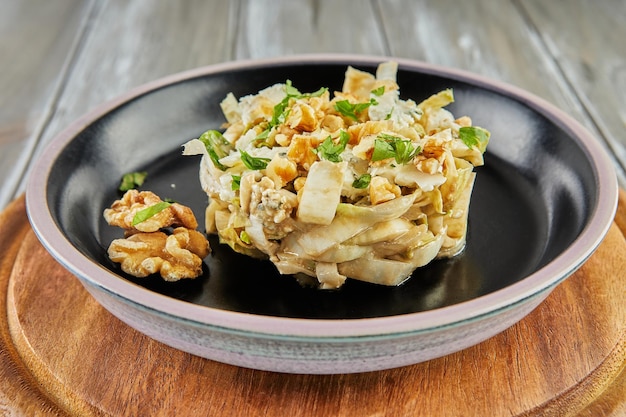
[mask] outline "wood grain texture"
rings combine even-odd
[[[73,53],[80,34],[83,23],[86,19],[90,8],[89,3],[82,0],[60,0],[53,2],[41,2],[30,0],[5,0],[0,3],[0,179],[0,207],[3,207],[14,198],[14,192],[29,161],[29,157],[47,120],[51,116],[63,80],[64,72]]]
[[[244,58],[262,58],[274,56],[321,52],[381,55],[388,54],[375,10],[370,1],[354,0],[321,1],[317,0],[248,0],[243,2],[239,23],[235,57],[239,59]]]
[[[389,42],[392,56],[408,57],[442,65],[466,70],[515,85],[549,101],[579,121],[609,149],[613,150],[618,156],[614,158],[620,181],[626,187],[626,175],[620,164],[625,162],[618,155],[625,150],[616,144],[615,136],[605,129],[599,129],[599,120],[612,120],[611,124],[618,124],[623,132],[625,116],[619,124],[616,120],[617,97],[623,100],[626,94],[620,94],[619,85],[625,86],[626,79],[621,71],[626,71],[626,60],[623,53],[613,59],[614,76],[625,78],[615,84],[619,89],[605,95],[606,81],[599,81],[600,74],[593,72],[598,79],[588,82],[586,90],[595,89],[593,95],[596,105],[590,104],[589,98],[582,104],[578,88],[573,88],[577,80],[571,81],[563,77],[561,66],[565,64],[574,65],[576,60],[580,59],[581,51],[572,51],[568,58],[555,60],[554,55],[558,53],[558,47],[547,48],[542,34],[558,33],[562,39],[575,39],[583,36],[576,27],[578,21],[584,20],[587,25],[598,24],[609,13],[608,2],[599,10],[590,2],[578,1],[580,7],[563,7],[563,3],[538,1],[533,3],[550,9],[550,13],[535,12],[531,22],[521,7],[510,1],[477,0],[469,2],[459,2],[452,0],[439,0],[435,8],[428,0],[380,0],[379,5],[384,30]],[[585,51],[595,54],[611,54],[611,46],[608,52],[597,52],[603,50],[598,44],[574,45],[570,47],[583,46]],[[591,112],[611,112],[610,116],[590,117],[590,107],[595,109]],[[541,35],[537,33],[534,23],[536,15],[541,16]],[[602,32],[598,31],[596,37],[599,43]],[[623,133],[619,136],[626,143]],[[567,13],[579,13],[573,17]],[[588,68],[595,68],[592,63]]]
[[[97,1],[90,26],[84,36],[79,57],[68,71],[66,86],[58,99],[55,116],[47,125],[39,145],[35,151],[35,158],[42,152],[52,137],[75,120],[97,106],[136,86],[173,73],[230,59],[234,32],[228,30],[236,13],[237,2],[194,0],[181,1],[155,0],[139,0],[130,2],[123,0]]]
[[[164,415],[283,416],[426,415],[449,416],[621,416],[626,406],[626,350],[626,304],[623,298],[626,240],[617,225],[613,225],[605,241],[584,266],[561,285],[530,315],[506,331],[472,348],[424,363],[386,371],[347,375],[288,375],[240,368],[202,359],[168,347],[133,330],[105,311],[87,294],[78,281],[50,258],[27,225],[21,198],[0,215],[0,233],[16,235],[19,239],[2,241],[0,249],[7,254],[0,265],[0,299],[9,315],[0,322],[0,373],[4,409],[16,414],[65,415]],[[621,205],[617,218],[626,219],[626,206]]]
[[[12,202],[7,209],[0,213],[0,232],[4,238],[0,240],[0,291],[3,295],[0,299],[0,311],[5,312],[0,317],[0,380],[0,412],[5,415],[62,416],[60,409],[39,389],[39,385],[30,372],[24,365],[14,345],[9,332],[6,314],[7,310],[7,299],[6,295],[8,280],[20,247],[16,242],[22,241],[25,235],[32,232],[26,216],[24,197]]]
[[[624,130],[626,123],[626,47],[624,43],[626,36],[626,4],[606,1],[594,2],[583,0],[570,0],[565,8],[557,2],[549,2],[537,0],[519,2],[537,28],[545,44],[554,58],[567,81],[580,99],[585,109],[592,117],[594,123],[608,143],[612,152],[625,168],[626,166],[626,137]],[[604,31],[599,28],[609,28]]]

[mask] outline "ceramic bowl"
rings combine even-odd
[[[295,373],[343,373],[372,371],[414,364],[467,348],[499,333],[523,318],[584,262],[599,245],[613,220],[617,199],[617,182],[604,148],[580,124],[550,104],[520,89],[465,72],[398,58],[401,98],[419,101],[445,88],[453,88],[456,101],[448,108],[457,116],[470,115],[475,124],[488,128],[492,135],[483,166],[479,167],[470,210],[468,242],[465,251],[455,259],[437,261],[417,270],[409,281],[398,287],[382,287],[351,280],[337,292],[302,287],[291,277],[278,275],[271,263],[245,258],[211,239],[213,252],[205,261],[203,277],[167,284],[157,277],[138,279],[126,275],[106,257],[107,246],[121,232],[105,223],[101,212],[120,196],[117,188],[123,173],[148,170],[148,178],[142,187],[192,207],[202,225],[206,199],[198,180],[198,158],[181,155],[181,144],[209,129],[219,129],[224,121],[219,104],[229,91],[239,97],[288,79],[302,91],[314,91],[323,86],[340,91],[347,65],[373,72],[386,57],[335,55],[308,55],[256,61],[241,61],[210,66],[166,77],[135,89],[82,117],[54,138],[33,169],[27,191],[27,211],[34,230],[46,249],[66,268],[73,273],[100,304],[136,330],[175,348],[216,361],[264,370]]]

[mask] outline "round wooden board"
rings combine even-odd
[[[626,414],[626,243],[623,232],[626,224],[626,195],[622,191],[617,219],[597,252],[525,319],[502,333],[472,348],[424,363],[386,371],[344,375],[291,375],[252,370],[213,362],[171,348],[142,335],[118,320],[97,304],[75,278],[50,257],[31,230],[26,217],[23,197],[16,200],[0,215],[0,302],[7,313],[0,321],[0,409],[11,415],[116,415],[307,416],[392,416],[415,415],[444,416],[521,416],[540,415],[619,416]]]

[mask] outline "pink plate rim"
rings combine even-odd
[[[341,54],[308,54],[300,55],[219,63],[171,75],[137,87],[97,108],[75,121],[53,139],[32,170],[26,190],[27,212],[34,231],[46,249],[66,268],[88,285],[115,295],[138,306],[163,314],[211,328],[281,337],[330,338],[378,336],[385,337],[393,334],[423,332],[457,325],[512,308],[554,287],[580,267],[601,243],[614,219],[618,197],[617,179],[610,159],[603,147],[578,121],[548,102],[522,89],[463,70],[444,67],[414,60],[384,56]],[[586,151],[597,178],[597,206],[593,208],[590,220],[580,234],[568,248],[546,265],[518,282],[499,290],[468,301],[432,310],[395,316],[359,319],[307,319],[266,316],[222,310],[193,304],[153,292],[123,279],[81,254],[62,233],[56,225],[47,206],[47,179],[54,161],[68,143],[93,121],[134,98],[171,84],[202,76],[250,67],[327,62],[357,65],[380,62],[393,59],[402,68],[430,74],[435,74],[462,81],[514,98],[541,113],[565,130]]]

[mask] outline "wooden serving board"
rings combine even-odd
[[[217,363],[175,350],[134,331],[100,307],[82,287],[78,280],[56,263],[41,246],[27,222],[23,197],[16,200],[0,215],[0,303],[5,314],[0,318],[0,414],[18,415],[209,416],[335,416],[529,416],[533,415],[626,416],[626,194],[622,191],[617,219],[597,252],[525,319],[502,333],[472,348],[424,363],[386,371],[344,375],[292,375],[258,371]]]

